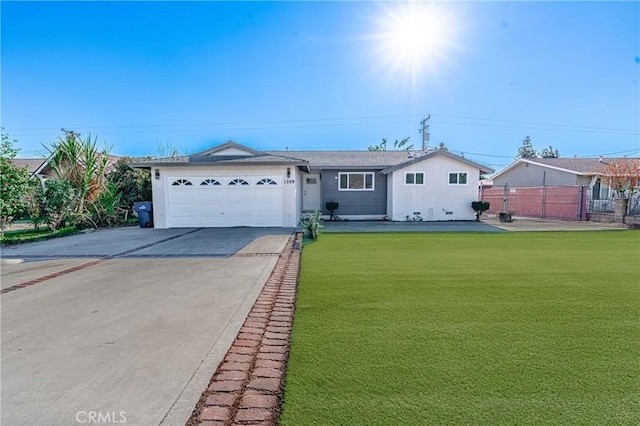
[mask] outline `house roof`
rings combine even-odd
[[[436,156],[441,155],[455,160],[466,164],[472,167],[479,169],[481,173],[486,174],[495,172],[494,170],[488,167],[460,156],[453,154],[446,150],[442,149],[436,149],[438,150],[431,151],[423,155],[404,163],[393,166],[382,171],[383,173],[387,174],[410,165],[415,164]]]
[[[29,173],[32,174],[39,169],[42,164],[46,161],[44,158],[15,158],[11,160],[15,166],[19,168],[23,168],[26,167]]]
[[[407,151],[368,151],[363,150],[353,151],[342,151],[270,151],[269,153],[275,155],[279,155],[302,160],[308,162],[311,168],[325,168],[329,167],[350,168],[362,168],[366,167],[375,168],[385,168],[403,163],[411,159]]]
[[[425,153],[421,151],[370,151],[366,150],[308,151],[257,151],[234,142],[230,141],[190,156],[180,156],[139,161],[131,164],[132,167],[136,167],[202,165],[230,165],[255,164],[270,165],[274,164],[285,165],[305,166],[309,168],[372,169],[386,169],[393,172],[390,168],[399,168],[441,154],[478,168],[484,173],[493,173],[492,169],[446,151],[436,150]]]
[[[548,168],[584,176],[607,175],[609,165],[614,162],[629,161],[638,161],[638,158],[528,158],[526,159],[522,158],[517,160],[505,168],[494,175],[493,178],[498,177],[520,164],[526,163],[533,164]]]
[[[196,165],[241,165],[245,164],[260,165],[291,165],[308,166],[308,162],[298,159],[256,150],[244,146],[229,140],[228,142],[189,156],[179,156],[156,159],[142,160],[131,163],[131,167],[173,166]]]
[[[235,152],[237,156],[243,156],[260,155],[264,154],[260,151],[244,146],[232,141],[227,141],[227,142],[208,149],[193,155],[196,157],[215,156],[222,152],[227,151],[231,151]]]

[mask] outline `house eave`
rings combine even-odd
[[[272,166],[276,165],[281,166],[303,166],[308,167],[308,164],[301,162],[264,161],[264,162],[239,161],[227,162],[222,161],[214,162],[201,161],[191,162],[184,161],[182,162],[155,162],[129,163],[128,165],[133,168],[171,167],[221,167],[244,166]]]
[[[388,174],[414,164],[416,164],[434,157],[438,155],[442,155],[449,158],[466,164],[475,168],[478,168],[481,174],[493,173],[494,170],[483,165],[454,154],[444,150],[436,150],[415,158],[408,161],[385,169],[381,171],[384,174]]]

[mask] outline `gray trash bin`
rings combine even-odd
[[[152,202],[145,201],[143,202],[134,202],[134,209],[138,214],[139,220],[139,224],[140,228],[149,228],[153,227],[152,208]]]

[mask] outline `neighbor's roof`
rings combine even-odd
[[[504,169],[495,174],[492,178],[500,176],[520,164],[526,163],[539,165],[548,168],[576,174],[577,175],[591,176],[596,175],[606,175],[610,164],[614,162],[638,161],[638,158],[528,158],[526,159],[518,159]]]
[[[53,153],[46,159],[41,161],[41,163],[38,168],[33,171],[31,175],[38,174],[47,174],[47,171],[51,169],[50,162],[53,157]],[[108,159],[106,169],[107,172],[113,171],[116,167],[117,162],[122,157],[108,154]]]
[[[532,159],[527,159],[532,162],[547,166],[554,167],[582,174],[606,174],[609,164],[607,163],[611,160],[618,162],[619,161],[629,161],[629,158],[601,158],[536,158]]]
[[[15,166],[19,168],[23,168],[26,167],[29,173],[32,174],[39,169],[42,164],[47,160],[43,158],[15,158],[11,160]]]

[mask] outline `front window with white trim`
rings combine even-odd
[[[360,190],[367,191],[374,191],[374,172],[354,172],[344,173],[339,173],[339,191],[356,191]]]
[[[467,185],[468,181],[468,173],[466,172],[450,172],[449,175],[449,184],[452,185]]]
[[[424,172],[406,172],[405,175],[405,184],[408,185],[424,185],[425,183],[424,176]]]

